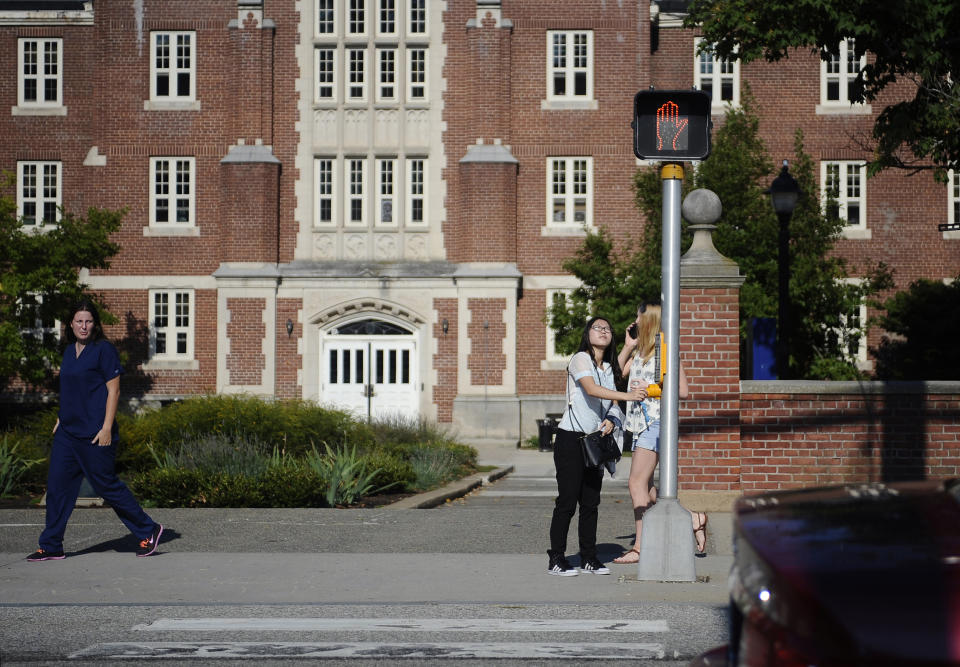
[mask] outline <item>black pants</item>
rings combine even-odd
[[[555,437],[554,454],[558,492],[550,529],[551,554],[563,555],[566,550],[569,526],[579,503],[578,537],[581,559],[596,557],[596,536],[603,467],[589,468],[584,465],[580,441],[582,433],[558,430]]]

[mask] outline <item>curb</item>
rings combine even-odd
[[[477,473],[450,483],[441,488],[415,495],[384,506],[383,509],[430,509],[443,504],[447,501],[465,496],[472,490],[497,480],[514,471],[514,465],[508,465],[487,473]]]

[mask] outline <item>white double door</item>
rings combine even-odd
[[[348,411],[361,417],[374,419],[401,416],[415,419],[419,413],[419,398],[415,342],[409,337],[376,336],[372,339],[368,337],[338,336],[324,342],[321,361],[322,395],[321,399],[324,404]]]

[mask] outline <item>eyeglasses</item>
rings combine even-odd
[[[598,332],[599,333],[611,333],[612,331],[611,329],[607,327],[593,325],[591,329]]]

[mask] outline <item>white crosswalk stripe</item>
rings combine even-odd
[[[131,641],[98,643],[71,654],[68,658],[96,661],[142,659],[253,659],[257,658],[362,659],[418,658],[432,660],[499,659],[628,660],[665,658],[666,652],[663,643],[646,641],[623,641],[628,638],[645,639],[670,631],[666,620],[584,619],[432,618],[198,617],[194,618],[162,618],[132,627],[133,631],[173,633],[259,633],[282,633],[309,632],[330,634],[366,632],[373,636],[369,641],[272,641]],[[447,633],[459,637],[473,633],[536,633],[536,641],[422,641],[412,642],[396,641],[393,632]],[[563,641],[543,641],[544,634],[562,634]],[[590,641],[570,641],[572,632]],[[376,641],[376,634],[384,635],[384,640]]]

